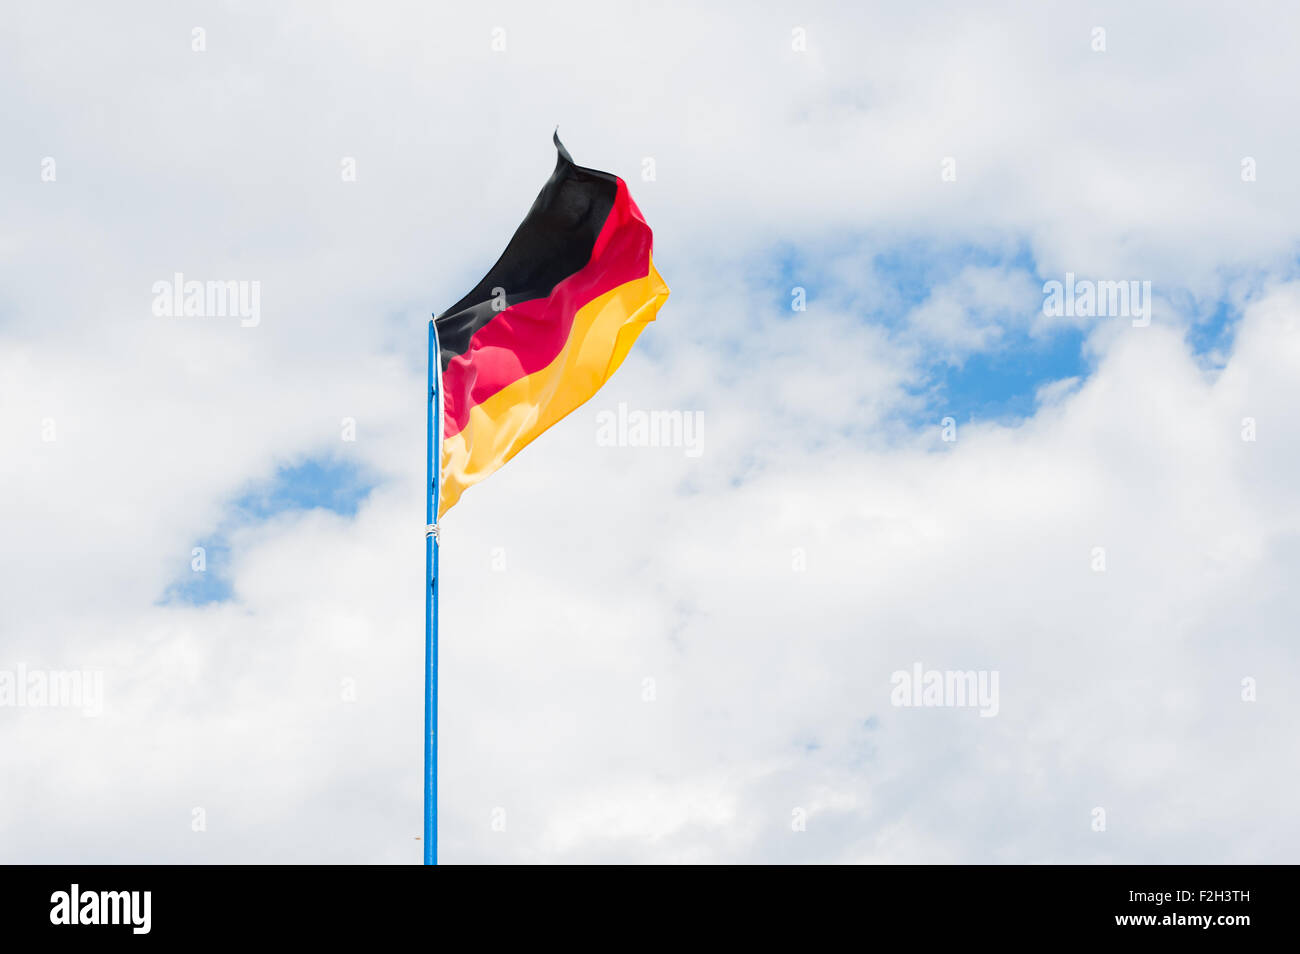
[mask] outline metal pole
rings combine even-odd
[[[437,523],[440,498],[441,442],[442,418],[440,353],[435,321],[429,321],[428,352],[427,477],[426,530],[426,604],[425,637],[426,656],[425,713],[424,865],[437,865],[437,740],[438,718],[438,578],[439,537]]]

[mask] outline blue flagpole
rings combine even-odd
[[[424,865],[437,865],[437,740],[438,718],[438,579],[439,534],[436,522],[440,503],[440,470],[442,417],[440,352],[435,320],[429,322],[428,349],[427,483],[426,528],[426,603],[425,636],[426,657],[425,708]]]

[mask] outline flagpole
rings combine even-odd
[[[439,534],[436,524],[440,500],[440,460],[442,417],[440,352],[435,320],[429,320],[428,349],[427,474],[426,530],[425,699],[424,804],[424,865],[437,865],[437,741],[438,719],[438,580]]]

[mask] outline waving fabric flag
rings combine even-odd
[[[623,361],[643,327],[652,320],[670,292],[651,261],[652,234],[623,181],[612,174],[577,166],[556,135],[557,166],[497,263],[469,294],[435,319],[442,370],[442,481],[439,517],[457,501],[465,489],[494,472],[540,434],[593,396]]]

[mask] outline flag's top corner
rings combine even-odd
[[[560,159],[572,165],[576,165],[568,151],[559,138],[558,133],[558,124],[553,134],[553,141],[558,153]]]

